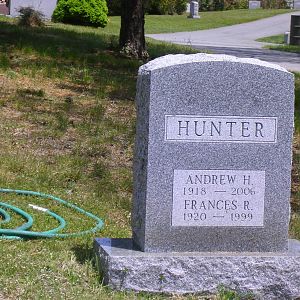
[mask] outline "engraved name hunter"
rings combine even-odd
[[[277,117],[249,117],[227,116],[202,116],[180,115],[165,115],[165,141],[180,141],[203,142],[220,142],[265,143],[276,143],[277,137]]]

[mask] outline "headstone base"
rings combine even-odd
[[[172,293],[198,293],[211,294],[216,293],[221,286],[233,290],[244,293],[252,293],[258,299],[294,299],[300,296],[300,242],[295,240],[289,240],[289,251],[285,253],[233,253],[221,252],[211,253],[207,252],[175,253],[145,253],[134,248],[131,239],[120,239],[98,238],[94,244],[100,270],[105,284],[116,290],[127,290]]]

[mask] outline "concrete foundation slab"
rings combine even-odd
[[[173,293],[200,293],[209,294],[216,293],[220,286],[241,292],[254,294],[256,299],[277,299],[295,299],[300,296],[300,242],[295,240],[289,240],[289,250],[284,253],[258,253],[254,252],[248,253],[210,252],[156,253],[148,253],[137,250],[134,246],[131,239],[121,239],[97,238],[94,245],[100,268],[105,283],[112,288],[120,290],[126,290]]]

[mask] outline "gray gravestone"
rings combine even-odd
[[[190,15],[187,17],[190,18],[196,19],[200,18],[198,11],[199,13],[199,5],[198,1],[191,1],[190,4]]]
[[[289,207],[294,106],[294,76],[279,66],[253,59],[244,59],[221,55],[196,54],[192,55],[169,55],[150,62],[140,68],[137,86],[137,128],[134,167],[134,183],[132,219],[133,239],[97,239],[95,244],[106,283],[115,288],[167,292],[216,292],[218,286],[222,284],[234,289],[258,293],[268,299],[282,293],[289,296],[300,296],[300,274],[296,271],[300,266],[300,242],[288,241]],[[269,289],[270,284],[277,288]]]
[[[10,15],[14,17],[18,17],[20,15],[19,14],[18,10],[22,7],[30,7],[43,13],[46,19],[51,19],[53,12],[54,11],[57,4],[57,0],[10,0],[10,6],[9,4],[10,10]]]
[[[292,8],[296,9],[300,9],[300,0],[294,0],[294,7]]]
[[[137,245],[144,251],[152,252],[169,251],[263,251],[270,252],[287,250],[288,234],[292,136],[293,132],[294,96],[294,82],[292,74],[279,67],[253,59],[240,59],[226,56],[197,54],[188,56],[181,55],[169,56],[152,61],[141,68],[139,77],[137,103],[138,114],[136,156],[134,168],[134,185],[133,237]]]
[[[249,9],[256,9],[261,8],[261,1],[250,0],[249,3]]]

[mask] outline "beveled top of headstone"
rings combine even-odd
[[[171,251],[222,251],[281,252],[287,250],[289,217],[290,211],[289,203],[291,179],[291,162],[294,109],[294,76],[282,67],[255,59],[234,57],[225,55],[194,54],[192,55],[169,55],[153,60],[140,68],[137,86],[137,128],[134,167],[134,185],[132,222],[134,242],[144,251],[152,252]]]
[[[198,54],[184,55],[185,54],[168,55],[155,59],[145,64],[139,68],[139,75],[147,74],[149,72],[158,69],[177,65],[193,63],[216,62],[229,62],[249,64],[270,68],[290,73],[286,69],[276,64],[271,63],[257,59],[249,58],[239,58],[234,56],[219,54],[214,54],[196,53]]]

